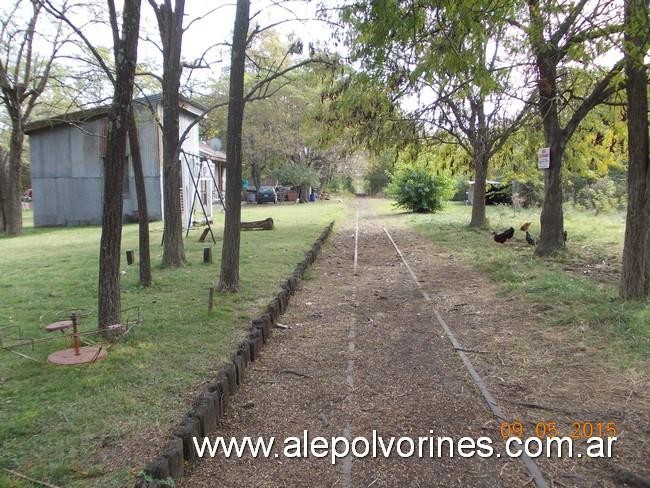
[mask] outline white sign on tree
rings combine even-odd
[[[538,168],[541,169],[548,169],[550,166],[550,147],[544,147],[546,148],[541,148],[538,152]]]

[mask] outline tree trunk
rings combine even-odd
[[[251,177],[253,181],[253,185],[255,186],[256,190],[256,202],[259,202],[261,172],[259,171],[259,167],[257,163],[251,160],[251,164],[250,168],[251,172]]]
[[[4,233],[6,230],[5,207],[3,193],[1,185],[0,186],[0,233]]]
[[[645,268],[645,297],[650,297],[650,226],[646,230]],[[650,219],[650,171],[646,184],[646,224]]]
[[[249,23],[250,0],[237,0],[236,14],[234,26],[231,60],[226,150],[227,158],[226,207],[224,233],[220,274],[219,290],[235,292],[239,290],[240,225],[241,220],[242,142],[242,128],[245,104],[244,95],[245,57]]]
[[[139,26],[140,0],[125,0],[123,14],[122,37],[115,49],[116,71],[113,100],[109,114],[106,156],[104,160],[104,189],[103,196],[102,229],[100,244],[98,298],[98,325],[101,330],[121,322],[120,265],[123,200],[122,194],[126,146],[136,63]]]
[[[1,147],[0,150],[0,232],[4,233],[6,230],[6,214],[5,201],[7,173],[8,155]]]
[[[564,148],[558,136],[547,137],[547,142],[550,146],[550,168],[544,170],[545,195],[540,220],[540,235],[537,246],[534,253],[539,256],[545,256],[550,255],[565,247],[564,237],[563,216],[562,171],[561,170]]]
[[[5,214],[7,234],[11,236],[17,235],[22,232],[22,207],[21,202],[22,192],[21,183],[22,157],[24,142],[24,136],[22,120],[18,117],[12,119],[12,125],[7,173],[7,178],[5,190]]]
[[[647,297],[650,289],[650,206],[650,174],[648,128],[648,104],[647,91],[648,87],[647,72],[644,63],[647,41],[647,31],[643,28],[647,25],[648,15],[644,0],[627,0],[625,4],[626,78],[628,145],[628,200],[620,288],[619,292],[622,299],[641,299]]]
[[[150,286],[151,280],[150,246],[149,237],[149,222],[146,192],[139,142],[138,131],[135,116],[132,107],[129,116],[129,139],[131,156],[134,173],[138,210],[139,222],[139,268],[140,282],[141,286],[146,287]]]
[[[117,91],[111,109],[107,141],[107,150],[104,162],[104,180],[102,224],[102,231],[100,243],[100,254],[99,285],[98,294],[99,308],[98,313],[100,329],[121,322],[120,273],[120,263],[123,200],[122,191],[124,158],[125,160],[126,128],[127,118],[120,118],[119,110],[121,96]]]
[[[558,104],[557,71],[554,50],[549,50],[542,37],[543,23],[538,11],[536,2],[530,2],[529,7],[531,14],[532,30],[541,37],[532,42],[538,74],[537,87],[539,95],[539,109],[543,127],[546,145],[550,148],[550,168],[544,170],[545,196],[540,220],[541,228],[538,244],[534,253],[540,256],[549,255],[564,247],[563,226],[562,168],[565,139],[560,125]]]
[[[182,183],[181,163],[179,161],[180,148],[179,135],[179,99],[180,79],[182,68],[180,59],[183,33],[182,23],[184,12],[184,0],[177,0],[173,12],[171,6],[171,2],[165,2],[156,7],[156,13],[163,46],[163,71],[162,94],[163,116],[163,199],[164,203],[163,262],[166,266],[175,267],[183,266],[185,262],[180,194]]]
[[[180,194],[182,185],[181,164],[179,160],[177,147],[178,143],[178,119],[168,116],[168,108],[175,98],[178,107],[178,96],[171,95],[172,102],[168,99],[163,102],[164,111],[163,120],[164,127],[163,132],[163,175],[164,201],[163,262],[166,266],[175,267],[183,266],[185,262],[185,257],[182,231],[183,227]],[[174,142],[169,141],[173,138]]]
[[[471,227],[479,228],[485,226],[486,222],[486,204],[485,200],[488,163],[487,154],[482,153],[477,153],[474,158],[475,176],[475,180],[473,192],[472,212],[470,226]]]
[[[307,184],[300,185],[299,199],[299,203],[305,203],[309,202],[309,190],[310,186],[311,185]]]

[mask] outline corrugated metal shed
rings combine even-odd
[[[101,223],[103,192],[103,145],[108,106],[37,121],[27,126],[25,131],[29,136],[35,226],[61,226],[97,224]],[[150,220],[162,219],[161,133],[154,113],[161,111],[161,96],[156,95],[143,99],[138,99],[135,105]],[[137,210],[134,178],[127,144],[126,180],[123,190],[125,216],[133,215]],[[180,133],[202,112],[203,108],[183,99],[180,124]],[[199,153],[199,129],[196,123],[182,146],[186,151]],[[184,173],[184,183],[191,181]]]

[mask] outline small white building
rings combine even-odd
[[[219,208],[224,208],[226,180],[226,153],[215,149],[205,142],[200,142],[200,150],[199,155],[202,160],[211,162],[214,169],[212,175],[206,175],[206,167],[203,171],[202,179],[210,179],[213,181],[212,192],[212,205]],[[208,189],[205,183],[202,192],[207,193]]]
[[[24,129],[29,138],[34,217],[34,226],[67,226],[97,224],[101,223],[103,195],[103,159],[105,155],[109,105],[33,122]],[[205,154],[199,139],[199,125],[194,124],[183,143],[179,162],[182,172],[182,186],[179,190],[183,212],[183,223],[212,219],[213,189],[216,183],[225,182],[225,154]],[[162,131],[158,121],[162,120],[162,95],[155,95],[134,100],[150,221],[163,219]],[[127,157],[123,190],[124,207],[123,212],[126,220],[137,220],[137,201],[129,147],[127,143]],[[181,97],[180,106],[179,135],[204,112],[206,108]],[[194,216],[189,216],[194,203]],[[203,207],[197,203],[200,197]],[[221,183],[221,192],[226,186]]]
[[[466,203],[470,205],[473,205],[474,192],[475,180],[474,182],[473,180],[468,182],[469,186],[469,189],[467,193],[466,191]],[[501,183],[495,180],[486,180],[486,192],[490,185],[500,185]]]

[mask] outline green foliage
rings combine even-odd
[[[343,191],[351,193],[355,192],[353,182],[351,176],[335,175],[330,180],[325,186],[325,190],[332,192],[336,192]]]
[[[390,182],[390,177],[388,172],[384,169],[378,166],[370,166],[363,175],[366,191],[372,195],[377,194],[383,191],[387,187]]]
[[[623,208],[625,204],[625,193],[620,193],[617,189],[616,184],[610,179],[601,178],[579,190],[576,197],[576,204],[580,207],[593,210],[598,214],[603,211]]]
[[[607,175],[611,170],[621,170],[627,158],[627,128],[621,120],[621,113],[613,110],[609,107],[602,106],[597,108],[587,116],[580,126],[569,143],[565,152],[567,168],[571,173],[593,178]]]
[[[327,132],[322,115],[328,111],[328,103],[322,103],[321,93],[324,89],[324,80],[329,74],[330,64],[313,63],[293,70],[274,80],[266,87],[255,92],[247,102],[242,137],[242,143],[244,171],[255,181],[267,178],[289,160],[315,168],[325,180],[329,180],[335,175],[343,173],[341,155],[347,150],[341,142],[341,138],[328,138],[323,136]],[[270,29],[259,34],[247,51],[248,62],[246,67],[245,90],[249,91],[263,79],[280,69],[285,69],[302,59],[294,56],[296,43],[291,43],[291,36],[284,36],[278,31]],[[215,110],[209,114],[201,128],[203,138],[219,137],[222,141],[226,140],[227,110]],[[200,101],[207,106],[228,102],[228,81],[225,77],[215,81],[211,88],[211,94]]]
[[[301,164],[292,162],[282,166],[273,172],[273,176],[281,182],[282,184],[295,186],[308,185],[316,187],[320,185],[320,175],[315,169]]]
[[[324,102],[316,116],[322,129],[321,137],[323,142],[328,143],[341,140],[355,147],[362,145],[372,151],[381,151],[403,145],[407,141],[415,141],[418,137],[418,130],[416,124],[409,120],[405,113],[392,98],[385,84],[376,81],[365,73],[349,71],[331,81],[330,85],[324,93]]]
[[[468,179],[461,175],[453,177],[451,180],[453,187],[453,194],[451,200],[455,201],[464,202],[467,197],[467,193],[469,189]]]
[[[396,171],[388,188],[388,194],[396,200],[396,206],[418,213],[436,212],[442,209],[444,202],[452,196],[453,192],[450,182],[446,177],[434,175],[428,167],[421,165],[402,165]]]
[[[395,164],[395,154],[391,151],[385,151],[376,156],[372,157],[366,170],[363,177],[366,191],[372,195],[382,192],[387,187],[390,182],[390,175],[394,168]]]

